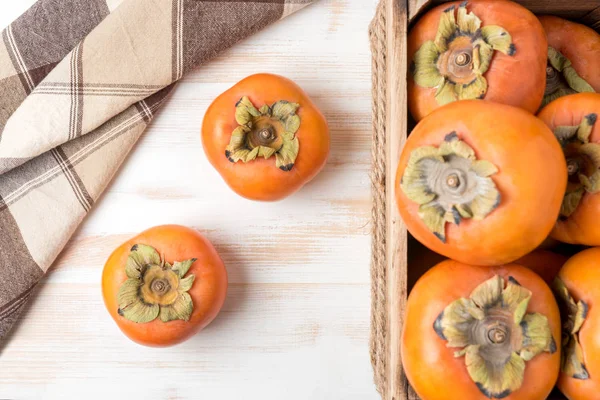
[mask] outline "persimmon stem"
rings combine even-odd
[[[559,72],[552,66],[548,65],[546,69],[546,81],[545,96],[553,93],[560,89],[562,86],[566,86],[566,84],[563,80]]]
[[[548,48],[548,62],[546,70],[546,87],[542,107],[557,98],[571,94],[585,92],[594,92],[594,90],[577,72],[568,58],[550,45]]]
[[[474,289],[469,298],[459,298],[452,302],[440,313],[433,326],[434,331],[443,339],[447,341],[447,347],[460,350],[454,352],[455,357],[465,357],[465,365],[470,377],[484,395],[491,399],[505,398],[520,388],[523,382],[527,362],[542,353],[554,353],[557,349],[547,317],[539,313],[526,313],[527,308],[533,293],[521,285],[511,276],[506,280],[498,274],[492,278],[483,282]]]
[[[415,149],[411,154],[408,166],[404,172],[401,183],[401,189],[410,199],[420,205],[419,216],[430,231],[444,243],[446,222],[459,224],[461,219],[470,218],[483,219],[500,204],[500,195],[493,181],[490,177],[499,171],[491,162],[476,159],[474,150],[461,140],[455,132],[450,132],[438,148],[426,146]]]
[[[505,342],[507,335],[507,333],[502,329],[498,327],[493,327],[495,328],[490,329],[488,333],[488,338],[492,343],[497,344],[501,344]]]
[[[446,182],[447,185],[452,188],[457,188],[460,184],[460,180],[457,174],[452,174],[447,177]]]
[[[265,144],[274,140],[275,139],[275,135],[273,131],[273,127],[269,126],[264,128],[258,132],[259,137],[263,140]]]
[[[155,293],[161,295],[169,291],[170,290],[170,286],[168,282],[164,279],[155,279],[151,284],[150,289]]]
[[[588,304],[580,299],[577,303],[569,292],[563,281],[557,277],[552,284],[552,289],[558,302],[561,317],[562,327],[562,344],[561,369],[564,374],[578,380],[586,380],[591,378],[585,365],[583,357],[583,351],[579,342],[579,333],[588,315]]]
[[[157,250],[150,246],[142,244],[137,244],[132,247],[124,269],[128,279],[120,286],[117,296],[119,315],[128,320],[137,323],[148,323],[158,318],[163,322],[178,320],[188,321],[194,309],[193,301],[187,292],[191,289],[195,278],[194,274],[186,274],[197,259],[173,262],[173,266],[160,257]]]
[[[571,176],[579,172],[580,168],[580,166],[577,160],[573,159],[569,159],[568,161],[567,159],[567,167],[568,175]]]
[[[469,53],[465,52],[462,53],[458,54],[455,59],[455,63],[459,66],[465,66],[471,63],[471,56]]]
[[[301,123],[300,118],[297,114],[300,104],[282,100],[270,105],[264,105],[258,109],[245,95],[236,105],[236,120],[239,125],[233,131],[229,145],[225,148],[225,155],[230,162],[235,163],[239,161],[246,163],[261,157],[266,160],[272,157],[276,159],[275,166],[284,171],[290,171],[298,155],[299,149],[299,141],[296,135]]]

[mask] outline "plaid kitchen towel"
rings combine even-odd
[[[0,43],[0,340],[7,334],[36,285],[105,188],[176,82],[191,70],[211,59],[222,50],[274,22],[310,4],[315,0],[41,0],[2,32]]]

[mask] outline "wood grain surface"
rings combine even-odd
[[[370,150],[371,74],[367,27],[374,13],[377,0],[323,0],[250,38],[184,79],[148,130],[105,195],[75,235],[44,281],[6,343],[0,343],[0,399],[260,399],[377,399],[368,352],[370,291],[369,274],[370,250]],[[332,153],[326,169],[299,193],[282,202],[271,204],[249,202],[232,193],[205,159],[198,134],[204,113],[213,98],[247,75],[261,71],[286,75],[304,87],[327,117],[332,131]],[[129,237],[149,227],[168,222],[199,228],[216,245],[228,268],[231,287],[222,313],[212,325],[185,344],[169,349],[148,349],[130,342],[120,332],[104,308],[100,288],[101,267],[112,250]],[[35,1],[0,1],[0,27],[4,27]]]
[[[559,15],[564,18],[571,19],[580,19],[585,23],[590,25],[591,13],[600,14],[600,6],[598,0],[574,0],[570,1],[560,0],[512,0],[521,4],[529,9],[536,14],[552,14]],[[434,6],[451,0],[408,0],[409,8],[408,14],[410,21],[428,6]],[[597,23],[597,19],[593,19],[592,23]]]
[[[407,232],[406,227],[399,214],[395,198],[395,186],[396,170],[407,135],[407,93],[405,76],[407,72],[406,47],[407,23],[407,0],[388,0],[386,4],[387,72],[386,167],[386,189],[387,238],[386,263],[388,307],[387,341],[388,357],[388,392],[385,400],[405,399],[409,387],[402,368],[401,353],[401,335],[407,296]]]

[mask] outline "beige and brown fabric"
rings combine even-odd
[[[0,340],[4,337],[14,323],[36,284],[48,269],[105,188],[134,144],[146,128],[176,82],[191,70],[208,61],[224,49],[270,24],[306,6],[316,0],[39,0],[30,10],[4,30],[0,42]]]

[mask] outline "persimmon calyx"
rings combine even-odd
[[[592,113],[585,116],[580,124],[576,126],[559,126],[554,130],[554,134],[559,141],[562,147],[566,158],[569,176],[569,180],[561,208],[560,213],[560,218],[567,218],[574,213],[586,192],[592,194],[600,192],[600,144],[594,143],[590,143],[589,138],[596,123],[598,118],[597,114]]]
[[[188,292],[191,288],[196,277],[192,274],[184,277],[196,259],[191,259],[170,264],[161,259],[157,251],[153,247],[141,244],[137,244],[132,247],[127,260],[125,271],[128,278],[120,287],[117,295],[119,308],[118,314],[135,323],[147,323],[159,318],[163,322],[178,320],[188,321],[193,311],[193,301]]]
[[[435,321],[433,327],[438,336],[447,341],[447,347],[458,349],[454,354],[456,358],[465,356],[465,362],[469,375],[481,392],[489,398],[504,398],[520,388],[523,382],[526,363],[543,352],[554,353],[557,348],[546,316],[539,313],[528,313],[527,309],[532,293],[517,282],[513,277],[509,277],[505,285],[504,279],[497,275],[474,288],[469,298],[461,298],[453,302],[445,308]]]
[[[229,144],[226,148],[225,155],[233,164],[239,161],[246,163],[261,157],[268,159],[275,155],[276,161],[276,167],[284,171],[290,171],[293,167],[299,152],[299,141],[295,134],[300,127],[301,120],[297,113],[300,105],[283,100],[276,102],[272,106],[264,105],[258,110],[248,97],[244,96],[236,105],[235,119],[239,125],[233,132]]]
[[[550,46],[548,48],[548,63],[546,71],[546,86],[543,100],[542,107],[546,105],[557,98],[571,94],[586,92],[595,92],[591,85],[580,76],[573,67],[570,60],[557,50]]]
[[[589,373],[584,363],[583,351],[579,341],[579,332],[584,323],[588,313],[588,306],[585,302],[581,300],[576,303],[562,280],[557,278],[553,281],[552,288],[561,312],[562,326],[562,342],[561,369],[563,373],[575,379],[586,380],[590,378]]]
[[[483,98],[487,92],[488,84],[484,75],[490,66],[494,50],[499,51],[512,57],[515,53],[516,48],[509,33],[502,27],[494,25],[483,26],[481,21],[473,12],[467,13],[467,2],[462,2],[459,7],[455,18],[455,6],[448,7],[441,15],[437,33],[435,39],[425,42],[415,54],[411,67],[414,80],[418,86],[436,89],[435,98],[439,106],[458,100]]]
[[[455,131],[446,136],[443,142],[439,147],[425,146],[414,149],[410,156],[401,181],[401,189],[408,198],[420,205],[419,210],[419,216],[430,231],[444,243],[446,239],[445,228],[446,223],[460,224],[461,220],[471,218],[480,221],[500,205],[500,194],[491,177],[498,172],[497,167],[488,161],[476,159],[474,150],[457,136]]]

